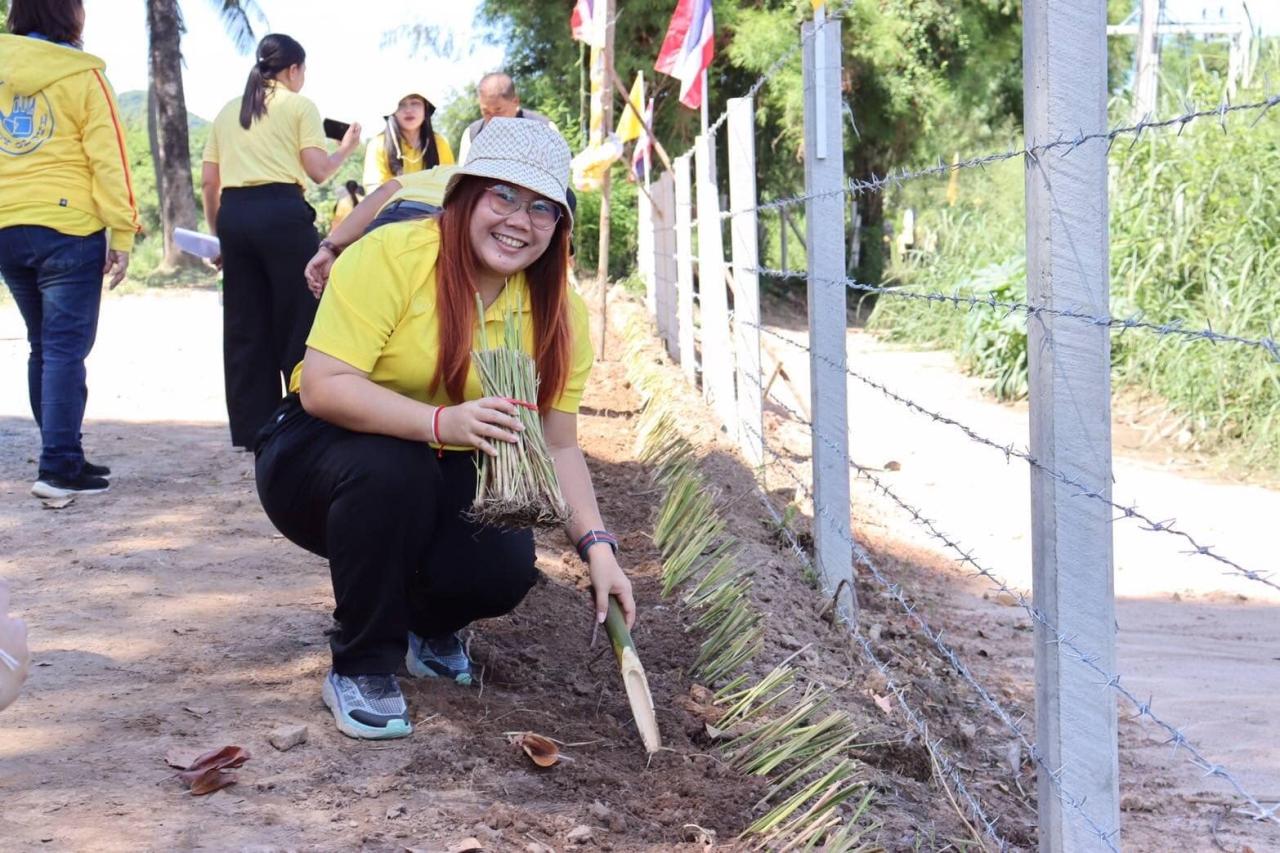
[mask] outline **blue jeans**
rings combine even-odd
[[[104,261],[107,247],[105,230],[85,237],[70,236],[42,226],[22,225],[0,229],[0,273],[12,293],[26,325],[29,345],[28,382],[31,409],[43,437],[38,476],[79,477],[84,461],[80,435],[87,397],[85,361],[94,343],[100,307]]]

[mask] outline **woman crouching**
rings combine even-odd
[[[395,673],[403,662],[411,675],[471,682],[471,666],[457,633],[475,619],[499,616],[515,609],[537,579],[532,531],[482,527],[466,517],[476,489],[475,451],[495,455],[497,442],[515,442],[521,428],[513,401],[483,395],[469,355],[481,330],[498,340],[508,313],[518,312],[524,347],[535,360],[541,382],[536,402],[562,491],[573,513],[565,532],[589,564],[596,622],[604,621],[609,594],[617,597],[630,624],[636,612],[630,586],[616,559],[614,542],[602,525],[590,477],[577,441],[576,414],[593,361],[585,304],[567,288],[568,245],[573,222],[565,204],[570,155],[566,142],[542,123],[496,118],[472,146],[467,161],[449,181],[441,218],[385,225],[349,247],[335,265],[287,399],[257,439],[257,484],[268,517],[289,540],[329,560],[336,603],[331,667],[321,692],[342,733],[358,738],[395,738],[412,733],[407,710]],[[483,302],[485,316],[477,318],[476,293]]]

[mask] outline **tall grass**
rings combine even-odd
[[[1250,337],[1280,334],[1280,194],[1272,187],[1280,170],[1280,110],[1252,125],[1256,113],[1230,118],[1225,131],[1213,120],[1202,120],[1176,132],[1149,133],[1133,144],[1120,140],[1110,157],[1112,314],[1120,318],[1139,314],[1151,321],[1181,320],[1185,326]],[[1259,348],[1163,337],[1139,330],[1113,335],[1113,368],[1116,387],[1132,387],[1157,395],[1179,419],[1196,448],[1223,453],[1228,460],[1274,473],[1280,469],[1280,364]],[[1015,183],[1008,175],[965,175],[959,205],[948,209],[937,190],[921,205],[916,246],[891,265],[892,281],[911,290],[998,296],[1002,300],[1025,300],[1025,259],[1021,165],[1014,162]],[[1004,400],[1026,393],[1026,345],[1024,317],[981,308],[965,313],[938,305],[887,297],[880,300],[870,325],[894,340],[951,348],[970,372],[993,379],[990,390]],[[1220,81],[1207,70],[1194,79],[1192,96],[1201,103],[1218,101]],[[1280,52],[1271,47],[1258,73],[1280,74]],[[1261,91],[1239,93],[1236,102],[1261,98]]]

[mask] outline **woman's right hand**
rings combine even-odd
[[[30,660],[27,642],[27,630],[22,620],[8,617],[9,596],[7,586],[0,580],[0,711],[15,700],[27,676]]]
[[[328,248],[320,247],[305,267],[304,274],[309,289],[316,299],[320,298],[327,284],[331,270],[337,256]]]
[[[491,456],[497,456],[495,441],[517,442],[519,434],[524,428],[517,415],[517,406],[504,397],[487,397],[446,407],[439,415],[437,438],[440,444],[475,447]]]
[[[339,144],[339,148],[344,158],[347,156],[359,146],[362,130],[361,125],[357,122],[353,122],[349,126],[344,134],[342,139]]]

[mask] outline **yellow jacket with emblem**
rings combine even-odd
[[[129,252],[140,226],[137,202],[129,169],[123,128],[113,91],[105,78],[103,60],[83,51],[30,37],[0,34],[0,228],[18,225],[41,225],[69,235],[85,236],[106,228],[110,231],[109,248]]]

